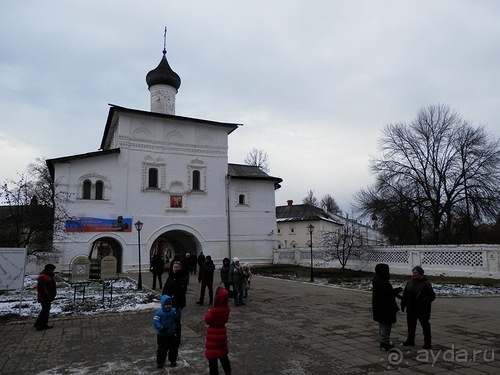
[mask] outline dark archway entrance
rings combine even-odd
[[[109,237],[101,237],[93,242],[89,255],[89,259],[91,262],[91,275],[100,275],[100,267],[101,261],[103,257],[109,255],[113,255],[117,260],[117,273],[120,273],[122,271],[123,255],[123,250],[121,245],[118,241],[113,238]]]
[[[180,230],[172,230],[164,233],[157,237],[150,248],[150,260],[154,254],[160,254],[167,263],[177,256],[183,261],[186,253],[198,255],[202,250],[199,241],[190,233]]]

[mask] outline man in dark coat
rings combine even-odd
[[[387,351],[395,347],[393,346],[390,339],[392,324],[396,322],[396,315],[399,310],[399,308],[396,302],[396,298],[402,298],[397,294],[402,291],[402,287],[393,288],[389,280],[390,279],[389,266],[381,263],[376,265],[375,270],[375,276],[372,283],[372,303],[373,319],[379,323],[379,340],[381,350]]]
[[[201,251],[197,258],[198,268],[198,281],[201,282],[201,270],[203,265],[205,261],[205,256],[203,252],[204,251]]]
[[[161,254],[155,254],[152,259],[151,264],[151,271],[153,275],[153,278],[152,289],[156,289],[156,281],[158,278],[159,285],[159,289],[161,289],[163,284],[162,281],[162,275],[164,271],[164,268],[165,264]]]
[[[53,326],[49,326],[48,323],[52,301],[54,300],[57,292],[56,289],[56,284],[54,278],[54,271],[56,266],[52,264],[47,264],[41,272],[37,280],[37,299],[41,306],[41,310],[37,319],[34,326],[38,331],[40,331],[53,328]]]
[[[432,286],[430,282],[425,279],[423,267],[417,266],[412,269],[412,279],[408,281],[403,292],[401,307],[402,311],[407,310],[407,323],[408,333],[407,340],[402,344],[405,346],[415,346],[415,339],[417,320],[419,321],[422,327],[424,338],[424,349],[431,349],[431,329],[429,321],[431,313],[431,303],[435,300],[436,296]]]
[[[198,262],[196,254],[191,254],[190,258],[189,259],[189,264],[190,274],[192,274],[196,275],[197,273],[197,268]]]
[[[200,297],[196,304],[203,305],[205,293],[205,289],[208,288],[209,294],[209,304],[212,305],[213,301],[213,281],[215,266],[212,260],[210,255],[207,255],[204,262],[202,266],[199,270],[199,276],[201,279],[201,284]]]

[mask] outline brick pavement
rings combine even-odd
[[[371,293],[340,289],[307,283],[273,279],[254,276],[246,307],[232,307],[228,328],[230,357],[234,374],[284,374],[288,375],[311,374],[491,374],[500,372],[500,315],[500,297],[438,298],[433,305],[432,327],[434,348],[432,352],[422,350],[423,340],[419,330],[416,338],[417,346],[413,348],[397,347],[398,351],[389,354],[380,351],[377,342],[377,325],[371,318]],[[33,321],[0,324],[0,374],[7,374],[207,374],[208,365],[204,355],[205,326],[202,320],[207,306],[196,306],[200,286],[194,279],[189,286],[187,307],[183,317],[183,341],[179,354],[178,367],[157,370],[155,364],[155,335],[151,325],[153,310],[56,319],[52,321],[55,329],[39,332],[32,328]],[[404,340],[406,331],[404,314],[400,313],[392,335],[393,340],[398,343]],[[143,280],[145,287],[151,284],[150,274],[144,273]]]

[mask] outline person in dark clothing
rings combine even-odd
[[[41,310],[37,319],[33,327],[39,331],[53,328],[53,326],[49,326],[48,323],[50,313],[51,305],[54,300],[57,293],[57,287],[54,278],[54,271],[57,267],[52,264],[47,264],[41,272],[37,280],[37,299],[41,306]]]
[[[205,289],[208,288],[209,296],[209,302],[211,306],[213,302],[213,281],[215,266],[212,260],[210,255],[207,255],[204,262],[202,266],[199,270],[199,276],[201,279],[201,285],[200,296],[199,301],[195,302],[199,305],[203,305],[205,293]]]
[[[205,261],[205,256],[203,253],[203,251],[201,251],[197,259],[198,267],[198,281],[201,282],[201,270],[203,265]]]
[[[190,273],[196,275],[197,273],[197,267],[198,263],[196,254],[191,254],[190,258],[189,259],[189,265]]]
[[[164,269],[165,263],[160,254],[155,254],[152,259],[150,271],[152,272],[153,276],[153,278],[152,289],[156,289],[156,281],[158,278],[159,285],[159,289],[161,289],[163,284],[162,281],[162,275],[164,271]]]
[[[389,280],[390,279],[389,266],[381,263],[376,265],[375,270],[375,276],[372,282],[372,303],[373,319],[379,323],[379,340],[381,350],[387,351],[395,347],[393,346],[390,339],[392,324],[396,322],[396,316],[399,309],[396,298],[402,299],[401,298],[398,293],[402,292],[402,287],[393,288]]]
[[[186,253],[182,261],[181,262],[182,268],[185,272],[186,275],[188,279],[188,283],[189,285],[190,273],[190,257],[191,257],[190,253]]]
[[[181,341],[181,330],[182,332],[181,323],[182,311],[186,305],[186,298],[188,279],[186,272],[182,268],[180,261],[172,261],[171,270],[163,288],[162,295],[168,295],[172,297],[173,301],[173,307],[177,309],[176,322],[176,328],[175,326],[177,340],[179,346]]]
[[[222,268],[221,266],[220,272],[221,282],[223,283],[226,290],[230,291],[229,275],[230,265],[230,259],[226,257],[226,258],[223,259]]]
[[[423,267],[417,266],[412,269],[412,279],[408,281],[403,292],[401,307],[402,312],[407,311],[407,321],[408,335],[406,341],[402,344],[405,346],[415,346],[415,340],[417,321],[419,321],[423,331],[424,339],[424,349],[432,349],[431,328],[429,321],[431,313],[431,303],[435,300],[436,296],[432,286],[430,282],[425,279]]]

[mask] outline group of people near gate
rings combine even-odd
[[[186,304],[186,294],[191,275],[198,275],[198,281],[201,286],[199,299],[196,304],[203,306],[205,298],[205,293],[207,289],[210,308],[205,314],[204,321],[207,326],[205,355],[209,363],[210,374],[218,374],[218,362],[220,362],[225,374],[231,374],[231,366],[228,356],[227,333],[225,325],[228,321],[230,310],[229,304],[230,294],[234,299],[234,306],[241,306],[245,304],[242,299],[247,297],[252,275],[248,264],[241,266],[237,256],[230,263],[229,258],[225,258],[220,272],[221,282],[214,292],[213,288],[215,265],[210,255],[205,256],[202,251],[199,256],[186,254],[184,264],[179,260],[174,258],[170,265],[169,275],[163,287],[161,301],[161,308],[157,310],[153,319],[153,324],[157,334],[157,367],[162,368],[168,360],[173,368],[176,364],[178,349],[181,342],[181,321],[182,311]],[[196,260],[196,266],[191,260],[194,256]],[[156,281],[153,281],[153,290],[155,287]],[[198,265],[198,274],[195,270]],[[161,277],[159,281],[161,289]]]
[[[396,300],[401,299],[401,311],[406,312],[407,330],[407,337],[402,346],[415,346],[417,322],[421,325],[424,338],[424,349],[432,349],[432,340],[430,323],[431,307],[436,295],[430,282],[425,278],[423,267],[417,266],[412,269],[412,277],[406,284],[405,288],[391,286],[389,267],[386,263],[376,264],[372,292],[372,303],[373,319],[379,324],[378,337],[381,350],[389,351],[395,347],[390,338],[392,326],[396,321],[397,313],[400,309]],[[224,258],[220,273],[221,284],[213,292],[213,283],[215,267],[210,255],[204,256],[202,252],[197,260],[203,255],[203,262],[198,263],[198,280],[201,285],[200,297],[196,304],[203,306],[206,288],[208,291],[210,309],[205,313],[204,320],[207,326],[205,355],[209,363],[210,374],[218,374],[218,362],[220,362],[225,374],[231,374],[231,366],[228,356],[227,333],[225,325],[228,321],[230,312],[229,299],[233,297],[235,306],[244,306],[252,276],[248,263],[241,267],[238,257],[234,257],[232,261],[228,258]],[[152,322],[157,334],[157,351],[156,362],[158,368],[163,368],[167,360],[175,368],[182,330],[181,322],[182,312],[186,305],[186,296],[191,268],[184,268],[182,262],[175,258],[169,266],[168,277],[163,286],[160,307],[154,315]],[[39,331],[54,328],[48,322],[51,305],[56,295],[56,284],[54,278],[55,265],[48,263],[37,278],[37,298],[42,308],[34,326]],[[158,278],[160,288],[162,288],[161,272],[153,270],[158,266],[153,260],[151,270],[154,276],[153,290],[156,286],[156,278]]]

